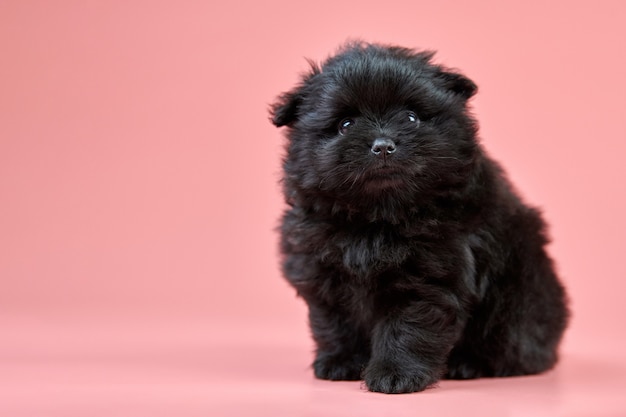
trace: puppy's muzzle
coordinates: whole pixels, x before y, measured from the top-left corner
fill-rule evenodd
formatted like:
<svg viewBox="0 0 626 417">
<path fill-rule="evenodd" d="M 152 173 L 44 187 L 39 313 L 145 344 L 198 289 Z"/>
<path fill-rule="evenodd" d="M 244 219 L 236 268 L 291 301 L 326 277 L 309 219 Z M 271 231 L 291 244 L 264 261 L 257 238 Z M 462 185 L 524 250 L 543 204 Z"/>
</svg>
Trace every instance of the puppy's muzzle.
<svg viewBox="0 0 626 417">
<path fill-rule="evenodd" d="M 395 143 L 391 140 L 386 138 L 379 138 L 374 140 L 371 149 L 371 153 L 377 157 L 385 159 L 391 155 L 396 152 L 397 148 Z"/>
</svg>

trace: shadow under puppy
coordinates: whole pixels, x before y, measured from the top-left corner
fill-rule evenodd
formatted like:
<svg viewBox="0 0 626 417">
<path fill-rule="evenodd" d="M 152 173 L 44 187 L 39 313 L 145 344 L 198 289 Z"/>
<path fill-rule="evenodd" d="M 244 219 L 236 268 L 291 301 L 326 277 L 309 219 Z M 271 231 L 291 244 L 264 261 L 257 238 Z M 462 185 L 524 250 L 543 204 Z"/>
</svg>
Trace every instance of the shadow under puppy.
<svg viewBox="0 0 626 417">
<path fill-rule="evenodd" d="M 545 226 L 537 210 L 524 204 L 511 187 L 498 165 L 487 156 L 477 139 L 477 123 L 468 112 L 467 101 L 476 93 L 476 85 L 465 76 L 432 63 L 432 53 L 373 44 L 349 43 L 319 67 L 315 65 L 296 88 L 282 95 L 272 109 L 272 122 L 277 126 L 287 126 L 288 145 L 284 162 L 284 191 L 288 206 L 281 224 L 284 275 L 308 304 L 312 334 L 317 347 L 313 369 L 318 378 L 334 380 L 363 380 L 371 392 L 398 393 L 421 391 L 444 377 L 457 378 L 534 374 L 551 368 L 557 360 L 557 347 L 567 322 L 565 295 L 544 248 L 547 242 Z"/>
</svg>

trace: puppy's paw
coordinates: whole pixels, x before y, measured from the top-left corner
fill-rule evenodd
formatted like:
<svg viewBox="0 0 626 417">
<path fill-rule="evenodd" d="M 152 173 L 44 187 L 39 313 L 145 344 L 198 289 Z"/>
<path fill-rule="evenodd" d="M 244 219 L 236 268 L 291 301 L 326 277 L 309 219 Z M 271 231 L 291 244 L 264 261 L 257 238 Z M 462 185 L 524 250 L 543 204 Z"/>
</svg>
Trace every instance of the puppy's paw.
<svg viewBox="0 0 626 417">
<path fill-rule="evenodd" d="M 364 376 L 365 384 L 370 391 L 391 394 L 408 393 L 422 391 L 437 381 L 437 379 L 422 372 L 417 371 L 412 367 L 403 367 L 399 365 L 383 362 L 376 362 L 369 365 L 365 371 Z"/>
<path fill-rule="evenodd" d="M 331 380 L 360 380 L 363 369 L 366 362 L 366 358 L 354 357 L 347 357 L 344 355 L 335 355 L 323 353 L 318 355 L 313 364 L 315 376 L 320 379 Z"/>
<path fill-rule="evenodd" d="M 482 370 L 476 366 L 470 363 L 466 362 L 456 362 L 448 364 L 448 370 L 444 378 L 451 379 L 471 379 L 480 378 L 483 374 Z"/>
</svg>

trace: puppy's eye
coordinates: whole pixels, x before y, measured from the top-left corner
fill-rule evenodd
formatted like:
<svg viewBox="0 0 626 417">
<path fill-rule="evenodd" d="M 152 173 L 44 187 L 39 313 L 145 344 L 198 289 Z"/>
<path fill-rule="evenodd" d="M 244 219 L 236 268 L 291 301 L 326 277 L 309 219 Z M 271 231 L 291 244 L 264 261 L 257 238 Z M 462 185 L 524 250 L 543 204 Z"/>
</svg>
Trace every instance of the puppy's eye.
<svg viewBox="0 0 626 417">
<path fill-rule="evenodd" d="M 338 126 L 338 130 L 341 135 L 344 135 L 350 127 L 352 127 L 355 123 L 354 119 L 346 118 L 340 122 Z"/>
<path fill-rule="evenodd" d="M 408 111 L 407 114 L 407 119 L 409 122 L 419 124 L 420 121 L 415 112 L 411 111 Z"/>
</svg>

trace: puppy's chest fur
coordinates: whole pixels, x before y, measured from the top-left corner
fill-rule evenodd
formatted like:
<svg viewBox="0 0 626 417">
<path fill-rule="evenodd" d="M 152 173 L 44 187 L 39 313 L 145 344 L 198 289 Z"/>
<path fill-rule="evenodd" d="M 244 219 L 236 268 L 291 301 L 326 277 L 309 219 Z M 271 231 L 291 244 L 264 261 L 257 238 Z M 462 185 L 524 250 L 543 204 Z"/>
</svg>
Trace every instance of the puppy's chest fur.
<svg viewBox="0 0 626 417">
<path fill-rule="evenodd" d="M 359 280 L 366 280 L 386 270 L 399 267 L 411 254 L 410 245 L 407 237 L 401 235 L 392 226 L 377 224 L 364 226 L 350 227 L 338 229 L 330 236 L 320 253 L 322 262 L 328 261 L 335 266 L 341 266 L 345 273 Z"/>
<path fill-rule="evenodd" d="M 400 225 L 383 222 L 354 222 L 311 216 L 301 209 L 294 207 L 285 214 L 283 225 L 283 248 L 287 278 L 304 298 L 324 302 L 338 313 L 347 314 L 366 328 L 379 312 L 383 312 L 397 303 L 401 303 L 434 283 L 465 294 L 462 298 L 477 298 L 484 289 L 476 287 L 475 277 L 476 273 L 471 239 L 458 238 L 441 241 L 441 233 L 448 231 L 438 220 L 421 218 L 410 223 Z M 474 237 L 474 246 L 479 245 L 478 239 Z"/>
<path fill-rule="evenodd" d="M 284 239 L 289 248 L 288 253 L 305 253 L 315 257 L 320 264 L 329 266 L 342 272 L 357 281 L 367 280 L 380 273 L 391 268 L 396 268 L 403 264 L 410 256 L 412 243 L 410 237 L 403 233 L 397 226 L 381 222 L 375 223 L 363 223 L 317 219 L 304 216 L 297 208 L 285 215 Z"/>
<path fill-rule="evenodd" d="M 283 247 L 286 258 L 287 277 L 305 299 L 310 297 L 320 300 L 354 318 L 365 326 L 377 309 L 384 308 L 387 299 L 397 296 L 397 287 L 401 286 L 406 273 L 406 269 L 417 262 L 419 248 L 414 237 L 408 235 L 398 226 L 382 222 L 372 223 L 351 222 L 334 219 L 322 219 L 306 215 L 302 209 L 294 208 L 285 214 L 283 226 Z"/>
<path fill-rule="evenodd" d="M 373 319 L 376 310 L 381 303 L 389 283 L 384 276 L 399 276 L 388 272 L 398 269 L 411 255 L 410 245 L 406 237 L 401 236 L 392 226 L 378 224 L 362 225 L 348 224 L 338 225 L 328 222 L 317 222 L 306 218 L 294 231 L 286 236 L 295 252 L 304 251 L 307 265 L 299 271 L 305 274 L 300 281 L 292 282 L 301 294 L 307 298 L 307 294 L 325 302 L 338 313 L 352 317 L 355 324 L 366 328 Z"/>
</svg>

